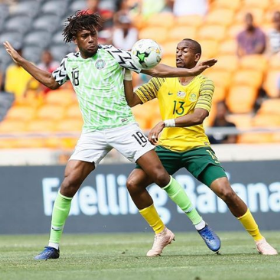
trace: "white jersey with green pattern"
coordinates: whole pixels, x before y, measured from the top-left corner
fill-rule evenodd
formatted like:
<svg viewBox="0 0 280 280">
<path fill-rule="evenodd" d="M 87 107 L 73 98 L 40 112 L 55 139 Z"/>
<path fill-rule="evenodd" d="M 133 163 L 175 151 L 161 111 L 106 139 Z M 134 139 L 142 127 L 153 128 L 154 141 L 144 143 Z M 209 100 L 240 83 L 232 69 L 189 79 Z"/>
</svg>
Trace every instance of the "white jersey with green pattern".
<svg viewBox="0 0 280 280">
<path fill-rule="evenodd" d="M 60 65 L 52 74 L 56 81 L 61 85 L 70 79 L 76 93 L 84 122 L 83 132 L 91 132 L 97 130 L 101 130 L 123 126 L 135 122 L 131 109 L 127 104 L 125 97 L 123 81 L 124 77 L 124 68 L 132 70 L 138 73 L 141 71 L 133 63 L 130 52 L 119 50 L 112 46 L 103 46 L 99 45 L 98 51 L 93 57 L 86 59 L 82 58 L 79 52 L 68 54 L 62 61 Z"/>
</svg>

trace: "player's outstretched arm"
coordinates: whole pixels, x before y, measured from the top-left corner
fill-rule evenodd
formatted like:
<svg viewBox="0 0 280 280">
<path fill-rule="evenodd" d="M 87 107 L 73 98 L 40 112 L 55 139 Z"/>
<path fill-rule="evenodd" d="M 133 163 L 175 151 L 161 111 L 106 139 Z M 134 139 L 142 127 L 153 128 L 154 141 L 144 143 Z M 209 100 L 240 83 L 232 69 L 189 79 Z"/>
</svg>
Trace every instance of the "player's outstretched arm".
<svg viewBox="0 0 280 280">
<path fill-rule="evenodd" d="M 124 80 L 124 85 L 125 95 L 127 103 L 130 107 L 133 107 L 139 104 L 143 104 L 142 103 L 140 99 L 137 94 L 134 93 L 133 89 L 132 80 L 132 76 L 130 70 L 126 69 L 125 71 Z"/>
<path fill-rule="evenodd" d="M 148 70 L 142 70 L 141 72 L 149 75 L 155 77 L 179 77 L 196 76 L 200 74 L 205 70 L 215 65 L 217 61 L 216 59 L 210 59 L 199 63 L 193 68 L 189 69 L 185 68 L 179 68 L 173 67 L 163 64 L 159 64 L 153 68 Z"/>
<path fill-rule="evenodd" d="M 49 72 L 41 70 L 33 64 L 25 59 L 21 56 L 18 53 L 12 46 L 9 42 L 5 41 L 3 44 L 8 54 L 10 55 L 14 62 L 22 67 L 29 73 L 37 80 L 41 83 L 47 87 L 51 89 L 56 89 L 60 86 L 55 80 Z"/>
</svg>

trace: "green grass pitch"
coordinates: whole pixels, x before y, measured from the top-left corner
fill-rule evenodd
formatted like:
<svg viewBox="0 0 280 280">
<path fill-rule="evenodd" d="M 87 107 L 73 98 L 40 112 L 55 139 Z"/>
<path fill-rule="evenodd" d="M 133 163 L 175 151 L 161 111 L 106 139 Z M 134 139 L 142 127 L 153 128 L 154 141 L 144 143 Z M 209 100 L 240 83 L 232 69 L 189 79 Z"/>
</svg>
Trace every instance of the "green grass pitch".
<svg viewBox="0 0 280 280">
<path fill-rule="evenodd" d="M 138 280 L 219 280 L 280 280 L 280 255 L 274 256 L 263 256 L 258 254 L 255 248 L 253 240 L 244 232 L 219 232 L 222 242 L 221 256 L 214 254 L 207 248 L 197 233 L 176 233 L 176 241 L 165 248 L 161 257 L 149 258 L 144 255 L 150 248 L 153 241 L 153 233 L 149 233 L 86 235 L 72 235 L 64 234 L 61 244 L 61 255 L 58 260 L 38 261 L 33 260 L 34 256 L 42 250 L 48 239 L 47 235 L 25 236 L 18 235 L 0 236 L 0 280 L 70 280 L 77 279 L 85 280 L 89 279 Z M 280 252 L 280 232 L 265 232 L 266 239 Z"/>
</svg>

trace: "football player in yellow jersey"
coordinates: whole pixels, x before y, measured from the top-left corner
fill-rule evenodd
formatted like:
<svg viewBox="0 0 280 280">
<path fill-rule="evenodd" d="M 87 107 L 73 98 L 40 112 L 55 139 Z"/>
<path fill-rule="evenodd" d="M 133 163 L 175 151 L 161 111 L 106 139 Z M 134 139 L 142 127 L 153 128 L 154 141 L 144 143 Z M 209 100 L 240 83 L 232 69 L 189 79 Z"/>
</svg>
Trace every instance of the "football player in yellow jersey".
<svg viewBox="0 0 280 280">
<path fill-rule="evenodd" d="M 212 99 L 214 88 L 213 82 L 205 76 L 199 75 L 195 77 L 173 78 L 152 78 L 148 83 L 143 85 L 134 92 L 131 83 L 125 81 L 126 98 L 130 107 L 150 101 L 155 98 L 159 100 L 160 111 L 163 121 L 159 122 L 149 133 L 149 139 L 152 144 L 157 144 L 156 151 L 164 166 L 170 175 L 182 168 L 186 168 L 193 176 L 206 185 L 218 196 L 226 203 L 230 211 L 241 223 L 254 240 L 259 253 L 266 255 L 276 255 L 277 251 L 269 244 L 261 234 L 255 221 L 250 211 L 246 205 L 236 193 L 232 189 L 226 174 L 210 146 L 208 139 L 204 131 L 203 122 L 210 112 Z M 127 186 L 131 196 L 141 213 L 148 212 L 149 207 L 153 204 L 153 200 L 145 188 L 153 182 L 143 171 L 138 165 L 132 172 L 128 179 Z M 185 39 L 178 43 L 176 51 L 176 64 L 178 68 L 191 68 L 195 66 L 201 57 L 201 47 L 199 43 L 191 39 Z M 151 251 L 162 249 L 166 246 L 161 240 L 165 237 L 157 238 L 157 234 Z M 180 192 L 172 194 L 168 193 L 169 197 L 180 207 Z M 145 219 L 148 223 L 150 219 Z"/>
</svg>

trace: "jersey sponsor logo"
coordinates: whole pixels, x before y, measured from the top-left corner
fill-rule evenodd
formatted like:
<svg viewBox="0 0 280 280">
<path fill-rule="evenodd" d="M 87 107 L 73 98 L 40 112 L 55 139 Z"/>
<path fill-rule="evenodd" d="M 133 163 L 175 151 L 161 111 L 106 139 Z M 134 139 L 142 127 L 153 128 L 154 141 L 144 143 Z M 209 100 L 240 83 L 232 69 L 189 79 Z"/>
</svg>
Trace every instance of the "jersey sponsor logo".
<svg viewBox="0 0 280 280">
<path fill-rule="evenodd" d="M 99 70 L 100 70 L 104 68 L 106 64 L 104 60 L 102 59 L 98 59 L 95 64 L 95 67 Z"/>
<path fill-rule="evenodd" d="M 197 95 L 195 93 L 191 93 L 189 96 L 189 101 L 194 102 L 197 100 Z"/>
<path fill-rule="evenodd" d="M 180 98 L 184 98 L 186 95 L 187 94 L 183 91 L 179 91 L 177 94 L 178 97 Z"/>
</svg>

